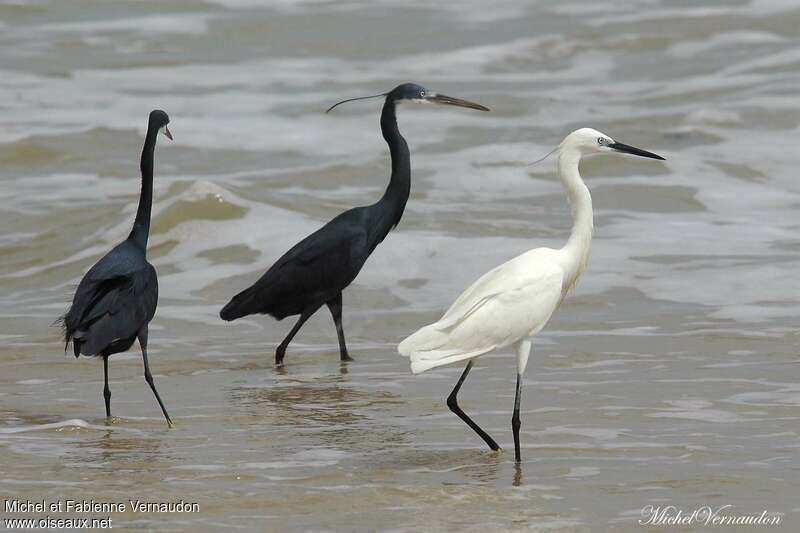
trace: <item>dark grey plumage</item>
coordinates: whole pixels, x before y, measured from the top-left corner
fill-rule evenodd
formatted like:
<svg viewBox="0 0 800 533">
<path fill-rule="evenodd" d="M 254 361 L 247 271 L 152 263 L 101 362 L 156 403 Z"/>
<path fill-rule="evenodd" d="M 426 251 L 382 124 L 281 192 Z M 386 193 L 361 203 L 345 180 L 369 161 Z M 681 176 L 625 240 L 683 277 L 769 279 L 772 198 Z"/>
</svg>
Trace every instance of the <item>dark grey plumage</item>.
<svg viewBox="0 0 800 533">
<path fill-rule="evenodd" d="M 147 343 L 148 325 L 155 313 L 158 299 L 158 284 L 156 270 L 145 258 L 151 217 L 154 154 L 157 135 L 162 130 L 167 137 L 172 138 L 168 128 L 169 118 L 164 111 L 155 110 L 150 113 L 147 132 L 141 158 L 142 188 L 134 226 L 127 239 L 116 246 L 90 268 L 79 284 L 70 307 L 62 319 L 66 349 L 72 341 L 75 358 L 81 355 L 102 357 L 104 362 L 106 415 L 110 417 L 110 391 L 108 385 L 108 357 L 116 353 L 127 351 L 138 338 L 142 351 L 146 381 L 150 386 L 170 427 L 172 422 L 154 385 L 147 357 Z"/>
<path fill-rule="evenodd" d="M 333 317 L 337 331 L 341 361 L 350 360 L 345 341 L 341 319 L 342 303 L 342 292 L 356 277 L 375 248 L 401 220 L 410 192 L 410 156 L 407 143 L 399 131 L 396 119 L 396 105 L 403 101 L 430 102 L 489 111 L 478 104 L 433 93 L 416 84 L 405 83 L 384 94 L 376 95 L 385 98 L 380 121 L 382 134 L 390 149 L 392 170 L 389 184 L 383 196 L 374 204 L 351 209 L 339 215 L 291 248 L 253 285 L 233 297 L 220 313 L 221 319 L 229 321 L 253 314 L 267 314 L 279 320 L 292 315 L 300 315 L 299 320 L 276 350 L 275 358 L 277 366 L 282 363 L 288 345 L 307 319 L 321 307 L 327 305 Z"/>
<path fill-rule="evenodd" d="M 132 240 L 128 239 L 115 247 L 91 268 L 80 282 L 73 299 L 73 303 L 63 320 L 66 343 L 72 342 L 75 356 L 107 356 L 129 350 L 142 328 L 146 327 L 155 314 L 158 296 L 158 285 L 156 272 L 153 266 L 147 262 L 144 250 L 139 248 Z"/>
</svg>

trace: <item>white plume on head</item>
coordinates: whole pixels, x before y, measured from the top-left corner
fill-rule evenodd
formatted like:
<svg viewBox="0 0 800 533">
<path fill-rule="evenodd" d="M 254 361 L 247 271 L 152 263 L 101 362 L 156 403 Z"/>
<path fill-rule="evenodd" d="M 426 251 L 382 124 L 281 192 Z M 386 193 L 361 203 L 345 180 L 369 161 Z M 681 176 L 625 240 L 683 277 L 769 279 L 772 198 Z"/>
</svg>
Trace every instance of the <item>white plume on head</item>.
<svg viewBox="0 0 800 533">
<path fill-rule="evenodd" d="M 548 157 L 554 153 L 559 150 L 560 146 L 561 145 L 559 145 L 542 157 L 530 163 L 526 164 L 526 166 L 532 166 L 537 164 L 543 161 L 548 158 Z"/>
</svg>

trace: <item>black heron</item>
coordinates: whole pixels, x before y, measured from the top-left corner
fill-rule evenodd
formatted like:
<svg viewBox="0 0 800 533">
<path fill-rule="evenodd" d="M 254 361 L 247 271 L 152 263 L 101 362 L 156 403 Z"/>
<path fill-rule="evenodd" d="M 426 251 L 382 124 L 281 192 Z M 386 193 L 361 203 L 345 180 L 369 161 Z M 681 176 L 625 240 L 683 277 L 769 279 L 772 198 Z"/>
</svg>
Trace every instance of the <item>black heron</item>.
<svg viewBox="0 0 800 533">
<path fill-rule="evenodd" d="M 152 205 L 154 154 L 157 136 L 160 131 L 171 140 L 172 136 L 168 128 L 169 117 L 163 110 L 153 110 L 150 115 L 140 163 L 142 183 L 136 218 L 129 236 L 93 265 L 80 282 L 69 309 L 62 318 L 66 348 L 72 341 L 75 358 L 81 355 L 102 357 L 104 365 L 104 393 L 106 416 L 111 418 L 110 403 L 111 395 L 108 382 L 108 360 L 111 355 L 127 351 L 138 338 L 142 353 L 145 380 L 153 391 L 169 427 L 173 424 L 155 386 L 149 367 L 147 352 L 148 325 L 155 313 L 158 299 L 158 286 L 156 270 L 146 259 Z"/>
<path fill-rule="evenodd" d="M 410 156 L 407 143 L 399 131 L 396 119 L 396 106 L 402 102 L 444 104 L 486 111 L 490 110 L 479 104 L 435 93 L 413 83 L 403 83 L 387 93 L 344 100 L 330 107 L 327 112 L 344 102 L 369 98 L 385 97 L 381 118 L 382 134 L 389 147 L 392 164 L 390 181 L 383 196 L 374 204 L 354 208 L 342 213 L 290 249 L 253 285 L 233 297 L 220 313 L 222 320 L 230 321 L 252 314 L 268 314 L 278 320 L 295 315 L 300 315 L 297 322 L 275 351 L 276 365 L 282 365 L 287 347 L 302 326 L 321 306 L 326 305 L 331 313 L 336 327 L 341 361 L 350 361 L 342 325 L 342 292 L 355 278 L 375 248 L 400 221 L 410 194 Z"/>
</svg>

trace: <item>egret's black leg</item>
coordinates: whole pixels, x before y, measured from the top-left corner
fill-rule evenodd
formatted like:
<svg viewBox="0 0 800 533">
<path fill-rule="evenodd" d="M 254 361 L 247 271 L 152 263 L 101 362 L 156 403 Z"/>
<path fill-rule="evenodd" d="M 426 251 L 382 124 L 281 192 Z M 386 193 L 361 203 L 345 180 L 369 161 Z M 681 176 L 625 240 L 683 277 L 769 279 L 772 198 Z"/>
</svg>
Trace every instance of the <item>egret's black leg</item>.
<svg viewBox="0 0 800 533">
<path fill-rule="evenodd" d="M 279 346 L 277 347 L 275 355 L 275 362 L 276 366 L 282 366 L 286 350 L 289 344 L 294 337 L 303 325 L 313 314 L 317 308 L 315 309 L 303 312 L 297 322 L 289 333 Z"/>
<path fill-rule="evenodd" d="M 327 303 L 329 309 L 333 318 L 337 332 L 340 351 L 340 357 L 341 361 L 352 361 L 353 359 L 349 356 L 346 345 L 342 323 L 342 295 L 341 292 L 339 294 Z"/>
<path fill-rule="evenodd" d="M 518 372 L 517 376 L 515 397 L 514 408 L 512 418 L 512 427 L 515 449 L 515 459 L 517 463 L 521 463 L 521 458 L 519 436 L 519 432 L 521 424 L 519 415 L 521 391 L 521 386 L 522 376 Z"/>
<path fill-rule="evenodd" d="M 107 418 L 111 418 L 110 404 L 111 394 L 109 386 L 108 377 L 108 356 L 103 356 L 104 370 L 104 394 L 106 413 Z"/>
<path fill-rule="evenodd" d="M 457 402 L 457 395 L 461 387 L 473 365 L 473 361 L 470 360 L 457 383 L 447 399 L 447 403 L 448 407 L 478 434 L 487 444 L 492 450 L 496 451 L 500 449 L 497 443 L 484 431 L 462 411 Z"/>
<path fill-rule="evenodd" d="M 147 338 L 148 334 L 147 329 L 144 329 L 139 333 L 138 338 L 142 352 L 144 368 L 144 373 L 145 379 L 154 394 L 157 401 L 163 413 L 169 427 L 172 428 L 174 425 L 165 407 L 155 386 L 153 378 L 150 371 L 149 366 L 146 348 L 147 346 Z"/>
</svg>

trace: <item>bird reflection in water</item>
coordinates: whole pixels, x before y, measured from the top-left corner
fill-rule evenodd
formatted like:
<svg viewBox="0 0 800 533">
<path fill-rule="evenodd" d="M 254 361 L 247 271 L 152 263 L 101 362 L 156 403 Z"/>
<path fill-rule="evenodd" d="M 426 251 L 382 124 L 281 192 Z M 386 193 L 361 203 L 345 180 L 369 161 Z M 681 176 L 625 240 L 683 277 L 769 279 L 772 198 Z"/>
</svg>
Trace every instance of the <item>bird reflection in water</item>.
<svg viewBox="0 0 800 533">
<path fill-rule="evenodd" d="M 514 475 L 512 485 L 518 487 L 523 485 L 523 475 L 522 466 L 520 462 L 515 462 L 514 467 Z"/>
<path fill-rule="evenodd" d="M 163 471 L 165 458 L 162 448 L 162 438 L 154 433 L 134 432 L 110 429 L 95 438 L 80 441 L 76 443 L 76 450 L 69 454 L 71 460 L 93 465 L 98 463 L 103 464 L 111 471 L 134 471 L 138 472 Z"/>
<path fill-rule="evenodd" d="M 349 453 L 370 452 L 383 448 L 384 442 L 404 442 L 406 438 L 401 429 L 387 423 L 385 418 L 375 416 L 377 412 L 394 410 L 403 402 L 397 395 L 384 391 L 363 390 L 355 387 L 349 382 L 350 377 L 343 373 L 325 377 L 314 375 L 291 378 L 286 370 L 281 370 L 273 382 L 241 386 L 230 389 L 229 396 L 240 416 L 245 417 L 253 424 L 267 428 L 270 432 L 291 430 L 295 436 L 298 428 L 315 444 L 341 447 L 347 449 Z"/>
</svg>

